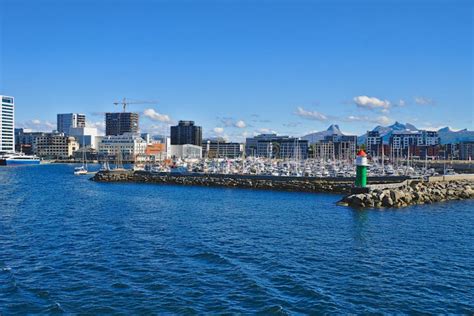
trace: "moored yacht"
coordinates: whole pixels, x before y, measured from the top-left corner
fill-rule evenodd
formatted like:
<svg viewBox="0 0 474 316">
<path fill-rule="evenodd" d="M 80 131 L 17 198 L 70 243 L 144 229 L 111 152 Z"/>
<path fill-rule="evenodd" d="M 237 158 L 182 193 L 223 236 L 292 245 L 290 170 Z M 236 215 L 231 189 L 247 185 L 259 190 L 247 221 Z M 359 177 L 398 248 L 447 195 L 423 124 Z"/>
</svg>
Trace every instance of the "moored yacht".
<svg viewBox="0 0 474 316">
<path fill-rule="evenodd" d="M 85 166 L 82 166 L 74 168 L 74 175 L 87 175 L 88 173 L 88 171 Z"/>
</svg>

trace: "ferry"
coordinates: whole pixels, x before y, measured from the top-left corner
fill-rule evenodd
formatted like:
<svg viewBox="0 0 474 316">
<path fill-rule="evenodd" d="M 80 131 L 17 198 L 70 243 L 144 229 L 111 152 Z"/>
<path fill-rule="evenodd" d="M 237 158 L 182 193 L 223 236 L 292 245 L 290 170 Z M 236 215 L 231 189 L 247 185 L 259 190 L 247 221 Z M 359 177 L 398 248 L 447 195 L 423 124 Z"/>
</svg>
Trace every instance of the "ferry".
<svg viewBox="0 0 474 316">
<path fill-rule="evenodd" d="M 34 155 L 27 155 L 20 153 L 15 153 L 13 154 L 6 154 L 2 156 L 0 156 L 0 165 L 6 166 L 9 165 L 36 165 L 40 164 L 40 158 Z"/>
</svg>

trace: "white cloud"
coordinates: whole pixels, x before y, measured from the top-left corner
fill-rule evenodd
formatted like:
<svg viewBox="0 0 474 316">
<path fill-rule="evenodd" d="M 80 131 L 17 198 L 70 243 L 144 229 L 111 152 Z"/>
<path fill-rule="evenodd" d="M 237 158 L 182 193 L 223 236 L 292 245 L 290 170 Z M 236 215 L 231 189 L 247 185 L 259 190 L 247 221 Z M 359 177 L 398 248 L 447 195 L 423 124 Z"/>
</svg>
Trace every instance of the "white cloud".
<svg viewBox="0 0 474 316">
<path fill-rule="evenodd" d="M 149 108 L 151 109 L 145 109 L 143 113 L 145 117 L 147 117 L 154 121 L 158 121 L 168 123 L 166 122 L 171 122 L 171 118 L 168 115 L 159 113 L 155 111 L 156 110 Z"/>
<path fill-rule="evenodd" d="M 405 106 L 406 105 L 406 101 L 402 99 L 400 99 L 398 105 L 401 106 Z"/>
<path fill-rule="evenodd" d="M 225 126 L 223 127 L 230 127 L 243 128 L 247 127 L 247 125 L 245 121 L 241 120 L 237 120 L 231 117 L 222 117 L 224 118 L 220 118 L 220 122 Z"/>
<path fill-rule="evenodd" d="M 414 99 L 416 104 L 421 105 L 433 105 L 434 103 L 433 99 L 425 97 L 415 97 Z"/>
<path fill-rule="evenodd" d="M 392 121 L 393 120 L 386 116 L 381 116 L 373 118 L 366 116 L 350 116 L 346 118 L 345 121 L 352 122 L 363 122 L 376 123 L 382 125 L 387 125 L 391 123 Z"/>
<path fill-rule="evenodd" d="M 390 124 L 392 120 L 389 117 L 385 116 L 379 116 L 379 117 L 375 119 L 375 122 L 380 124 L 382 125 L 386 125 Z"/>
<path fill-rule="evenodd" d="M 303 118 L 310 119 L 310 120 L 327 121 L 328 119 L 329 118 L 325 115 L 316 111 L 312 111 L 306 110 L 305 109 L 301 107 L 297 107 L 297 112 L 296 110 L 295 114 Z"/>
<path fill-rule="evenodd" d="M 366 108 L 371 110 L 376 109 L 385 109 L 385 110 L 389 109 L 391 104 L 388 100 L 382 100 L 375 97 L 363 96 L 357 96 L 353 98 L 353 100 L 358 107 Z"/>
<path fill-rule="evenodd" d="M 16 124 L 21 128 L 30 129 L 33 131 L 51 131 L 55 129 L 56 129 L 56 124 L 53 123 L 48 121 L 43 121 L 39 119 L 34 119 L 23 122 Z"/>
<path fill-rule="evenodd" d="M 277 134 L 277 132 L 268 128 L 260 128 L 255 131 L 258 134 L 256 135 L 261 134 Z"/>
<path fill-rule="evenodd" d="M 96 128 L 100 133 L 104 133 L 105 131 L 105 122 L 103 121 L 98 121 L 94 122 L 86 121 L 86 126 L 89 127 Z"/>
<path fill-rule="evenodd" d="M 141 125 L 140 128 L 141 132 L 146 133 L 148 133 L 153 135 L 155 134 L 166 135 L 170 132 L 169 131 L 171 124 L 167 124 L 157 123 L 159 124 L 147 125 Z"/>
<path fill-rule="evenodd" d="M 214 133 L 218 134 L 222 134 L 224 132 L 224 128 L 220 127 L 216 127 L 213 129 Z"/>
<path fill-rule="evenodd" d="M 235 122 L 234 126 L 238 128 L 245 128 L 247 126 L 245 122 L 242 120 L 238 120 L 240 121 Z"/>
</svg>

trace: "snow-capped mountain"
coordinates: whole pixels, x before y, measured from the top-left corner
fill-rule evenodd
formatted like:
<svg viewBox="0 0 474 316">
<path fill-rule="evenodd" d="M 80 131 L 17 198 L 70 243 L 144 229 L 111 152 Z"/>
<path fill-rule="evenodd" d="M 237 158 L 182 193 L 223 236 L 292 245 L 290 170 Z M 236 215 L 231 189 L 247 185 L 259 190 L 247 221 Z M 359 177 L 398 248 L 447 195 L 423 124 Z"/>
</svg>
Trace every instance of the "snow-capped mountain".
<svg viewBox="0 0 474 316">
<path fill-rule="evenodd" d="M 439 129 L 438 132 L 440 139 L 441 144 L 455 143 L 463 141 L 474 141 L 474 131 L 470 131 L 466 129 L 458 130 L 460 131 L 455 131 L 449 128 L 449 127 L 446 127 Z"/>
<path fill-rule="evenodd" d="M 326 136 L 335 135 L 344 135 L 337 124 L 333 124 L 329 126 L 327 130 L 319 132 L 312 133 L 301 137 L 301 139 L 306 140 L 308 140 L 310 144 L 312 144 L 324 139 Z"/>
<path fill-rule="evenodd" d="M 462 141 L 474 141 L 474 131 L 470 131 L 465 129 L 458 131 L 451 130 L 449 127 L 446 127 L 438 130 L 439 135 L 441 144 L 456 143 Z M 413 125 L 409 123 L 403 124 L 396 121 L 393 125 L 387 126 L 378 126 L 373 129 L 373 131 L 378 131 L 383 138 L 383 141 L 387 143 L 389 142 L 390 137 L 394 131 L 417 131 L 418 129 Z M 358 144 L 365 143 L 366 139 L 366 134 L 359 136 L 358 139 Z"/>
<path fill-rule="evenodd" d="M 474 131 L 470 131 L 466 129 L 455 131 L 447 127 L 438 130 L 441 144 L 454 143 L 465 141 L 474 141 Z M 389 126 L 384 126 L 378 125 L 371 131 L 378 131 L 383 138 L 384 143 L 388 143 L 393 132 L 404 131 L 417 131 L 420 129 L 409 123 L 404 124 L 397 122 Z M 308 140 L 310 144 L 323 140 L 326 136 L 333 135 L 345 135 L 340 129 L 337 124 L 331 124 L 326 131 L 316 132 L 300 137 L 304 140 Z M 362 144 L 366 142 L 367 133 L 358 137 L 358 143 Z"/>
<path fill-rule="evenodd" d="M 383 142 L 388 142 L 390 138 L 390 137 L 394 131 L 417 131 L 418 129 L 413 125 L 409 123 L 404 124 L 397 122 L 395 122 L 395 123 L 389 126 L 383 126 L 379 125 L 375 127 L 372 131 L 378 131 L 383 138 Z M 358 137 L 358 144 L 365 143 L 367 135 L 368 134 L 364 134 Z"/>
</svg>

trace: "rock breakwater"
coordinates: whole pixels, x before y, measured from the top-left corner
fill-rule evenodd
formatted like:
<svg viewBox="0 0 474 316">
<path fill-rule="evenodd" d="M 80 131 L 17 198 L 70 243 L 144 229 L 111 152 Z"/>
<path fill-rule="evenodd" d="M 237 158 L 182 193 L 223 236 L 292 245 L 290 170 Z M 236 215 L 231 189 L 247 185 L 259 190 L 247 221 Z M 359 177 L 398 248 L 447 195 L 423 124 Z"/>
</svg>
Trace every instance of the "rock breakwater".
<svg viewBox="0 0 474 316">
<path fill-rule="evenodd" d="M 357 208 L 398 208 L 418 204 L 428 204 L 450 200 L 458 200 L 474 198 L 474 181 L 468 180 L 426 182 L 415 180 L 409 182 L 403 187 L 393 189 L 376 189 L 366 193 L 352 194 L 345 197 L 337 204 L 345 206 L 349 206 Z"/>
<path fill-rule="evenodd" d="M 99 182 L 123 182 L 146 183 L 167 184 L 188 185 L 211 186 L 244 188 L 306 192 L 342 193 L 349 194 L 353 183 L 353 179 L 349 179 L 342 181 L 330 181 L 322 179 L 313 179 L 303 178 L 299 179 L 280 177 L 269 177 L 238 175 L 225 175 L 203 174 L 194 175 L 190 174 L 185 175 L 165 173 L 154 173 L 139 171 L 106 171 L 97 173 L 91 180 Z"/>
</svg>

